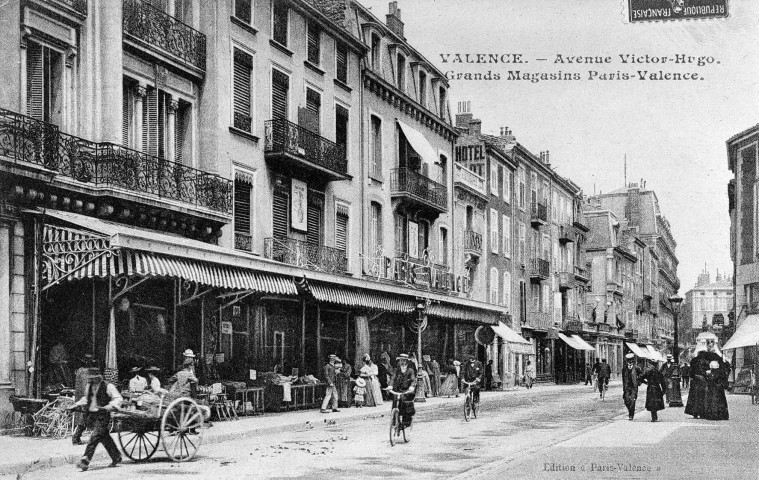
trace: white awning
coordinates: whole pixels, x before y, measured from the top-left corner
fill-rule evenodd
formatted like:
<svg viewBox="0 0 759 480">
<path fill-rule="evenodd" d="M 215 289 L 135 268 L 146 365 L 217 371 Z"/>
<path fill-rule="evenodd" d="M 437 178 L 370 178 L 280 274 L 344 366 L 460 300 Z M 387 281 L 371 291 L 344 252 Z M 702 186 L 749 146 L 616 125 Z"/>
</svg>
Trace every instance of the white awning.
<svg viewBox="0 0 759 480">
<path fill-rule="evenodd" d="M 627 347 L 637 356 L 641 358 L 648 358 L 648 353 L 646 348 L 646 352 L 638 346 L 638 345 L 634 343 L 626 342 Z"/>
<path fill-rule="evenodd" d="M 559 332 L 557 332 L 559 338 L 572 348 L 578 350 L 582 350 L 582 347 L 578 344 L 572 338 L 565 335 Z"/>
<path fill-rule="evenodd" d="M 572 334 L 571 337 L 578 345 L 580 347 L 579 349 L 587 351 L 595 351 L 595 348 L 589 344 L 577 334 Z"/>
<path fill-rule="evenodd" d="M 492 325 L 491 327 L 495 333 L 503 339 L 508 344 L 510 349 L 513 353 L 517 353 L 530 355 L 534 355 L 534 349 L 532 343 L 524 338 L 515 331 L 499 320 L 498 325 Z"/>
<path fill-rule="evenodd" d="M 426 164 L 433 165 L 438 159 L 438 155 L 436 151 L 422 133 L 411 127 L 399 120 L 396 120 L 410 145 L 423 160 Z"/>
<path fill-rule="evenodd" d="M 740 324 L 735 332 L 726 344 L 722 348 L 722 350 L 727 350 L 757 345 L 759 342 L 759 314 L 753 314 L 747 316 Z"/>
<path fill-rule="evenodd" d="M 662 362 L 666 361 L 665 360 L 665 358 L 651 345 L 646 345 L 647 353 L 648 353 L 647 358 L 657 361 Z"/>
</svg>

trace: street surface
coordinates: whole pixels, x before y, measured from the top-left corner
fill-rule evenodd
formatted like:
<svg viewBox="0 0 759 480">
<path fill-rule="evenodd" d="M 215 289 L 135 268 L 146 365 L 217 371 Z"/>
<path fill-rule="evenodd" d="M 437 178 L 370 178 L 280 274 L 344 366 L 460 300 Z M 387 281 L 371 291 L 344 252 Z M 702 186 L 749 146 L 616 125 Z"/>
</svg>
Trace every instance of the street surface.
<svg viewBox="0 0 759 480">
<path fill-rule="evenodd" d="M 318 421 L 294 430 L 204 445 L 193 462 L 178 464 L 170 462 L 160 450 L 147 464 L 135 464 L 127 460 L 117 468 L 109 468 L 106 461 L 96 458 L 88 472 L 82 473 L 72 465 L 31 472 L 18 477 L 24 479 L 77 478 L 98 479 L 157 478 L 166 474 L 178 478 L 452 478 L 542 478 L 551 479 L 590 478 L 639 479 L 660 478 L 759 479 L 759 434 L 756 427 L 759 416 L 759 406 L 751 406 L 749 397 L 728 395 L 731 421 L 713 422 L 686 417 L 681 409 L 667 409 L 660 413 L 660 423 L 651 423 L 648 411 L 638 410 L 634 423 L 627 420 L 619 386 L 613 386 L 603 403 L 589 387 L 543 390 L 539 388 L 491 398 L 484 392 L 480 417 L 465 423 L 462 412 L 463 396 L 454 403 L 419 412 L 415 418 L 411 442 L 390 447 L 388 440 L 388 404 L 375 408 L 366 408 L 366 416 L 342 423 L 338 414 L 314 416 Z M 643 387 L 637 404 L 640 410 L 645 405 L 645 391 Z"/>
</svg>

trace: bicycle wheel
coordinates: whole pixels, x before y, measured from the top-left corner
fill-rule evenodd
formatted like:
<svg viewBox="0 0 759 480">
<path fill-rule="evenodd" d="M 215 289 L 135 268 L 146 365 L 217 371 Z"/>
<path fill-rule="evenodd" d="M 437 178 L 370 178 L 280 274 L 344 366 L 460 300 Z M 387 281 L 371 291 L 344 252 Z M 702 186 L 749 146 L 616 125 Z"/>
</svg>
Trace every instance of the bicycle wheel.
<svg viewBox="0 0 759 480">
<path fill-rule="evenodd" d="M 465 402 L 464 411 L 464 417 L 466 422 L 468 422 L 470 418 L 471 412 L 471 398 L 469 394 L 467 394 Z"/>
<path fill-rule="evenodd" d="M 392 410 L 391 419 L 389 433 L 389 437 L 391 446 L 394 446 L 396 442 L 396 437 L 398 436 L 399 424 L 399 411 L 396 407 Z"/>
<path fill-rule="evenodd" d="M 478 414 L 479 408 L 480 407 L 479 402 L 474 402 L 474 399 L 472 402 L 472 413 L 474 418 L 476 419 Z"/>
<path fill-rule="evenodd" d="M 405 427 L 406 426 L 401 425 L 400 428 L 403 437 L 404 443 L 408 443 L 410 440 L 410 432 L 409 428 Z"/>
</svg>

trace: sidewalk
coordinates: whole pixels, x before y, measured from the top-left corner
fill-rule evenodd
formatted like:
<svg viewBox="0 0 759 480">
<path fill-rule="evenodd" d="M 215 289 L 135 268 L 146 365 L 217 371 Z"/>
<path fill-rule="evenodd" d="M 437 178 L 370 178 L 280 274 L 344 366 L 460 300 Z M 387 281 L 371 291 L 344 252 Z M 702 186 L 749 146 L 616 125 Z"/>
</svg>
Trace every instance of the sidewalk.
<svg viewBox="0 0 759 480">
<path fill-rule="evenodd" d="M 203 444 L 219 443 L 251 436 L 265 435 L 269 433 L 324 427 L 336 423 L 348 424 L 371 418 L 379 418 L 388 414 L 389 402 L 375 408 L 346 408 L 337 413 L 321 414 L 318 409 L 276 413 L 268 413 L 262 416 L 240 417 L 239 421 L 214 422 L 212 426 L 204 431 Z M 27 472 L 75 463 L 81 457 L 85 446 L 73 446 L 70 438 L 60 439 L 0 436 L 0 476 Z M 510 390 L 502 391 L 482 392 L 483 399 L 494 399 L 510 395 L 523 395 L 560 390 L 576 390 L 588 393 L 590 388 L 581 384 L 574 385 L 548 385 L 536 387 L 529 391 L 520 387 Z M 417 411 L 431 410 L 461 404 L 461 397 L 444 398 L 436 397 L 414 405 Z M 103 448 L 98 448 L 95 456 L 105 460 L 107 455 Z M 202 456 L 202 445 L 198 454 Z M 617 380 L 612 385 L 621 383 Z"/>
</svg>

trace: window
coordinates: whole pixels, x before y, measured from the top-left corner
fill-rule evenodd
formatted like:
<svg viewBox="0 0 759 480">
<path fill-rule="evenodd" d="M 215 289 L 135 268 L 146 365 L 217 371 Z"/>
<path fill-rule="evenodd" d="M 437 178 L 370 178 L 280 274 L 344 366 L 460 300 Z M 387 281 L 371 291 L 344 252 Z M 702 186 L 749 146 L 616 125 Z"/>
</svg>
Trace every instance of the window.
<svg viewBox="0 0 759 480">
<path fill-rule="evenodd" d="M 373 70 L 379 71 L 381 67 L 381 56 L 380 58 L 381 40 L 378 34 L 372 34 L 371 41 L 371 65 Z"/>
<path fill-rule="evenodd" d="M 323 196 L 309 190 L 307 197 L 307 225 L 306 240 L 308 244 L 321 246 L 323 244 L 324 204 Z"/>
<path fill-rule="evenodd" d="M 273 0 L 272 5 L 272 36 L 273 40 L 285 47 L 288 45 L 289 13 L 289 10 L 285 1 Z"/>
<path fill-rule="evenodd" d="M 251 251 L 252 247 L 251 242 L 251 197 L 252 185 L 247 181 L 239 179 L 235 179 L 234 186 L 234 218 L 233 216 L 235 238 L 234 240 L 236 249 Z"/>
<path fill-rule="evenodd" d="M 532 174 L 531 172 L 531 206 L 534 206 L 538 201 L 538 185 L 537 174 L 533 172 Z"/>
<path fill-rule="evenodd" d="M 281 190 L 277 189 L 276 188 L 273 194 L 272 217 L 273 238 L 283 239 L 288 237 L 289 226 L 289 196 L 286 192 L 289 185 Z"/>
<path fill-rule="evenodd" d="M 498 304 L 498 288 L 499 276 L 497 268 L 492 267 L 490 271 L 490 304 Z"/>
<path fill-rule="evenodd" d="M 382 123 L 379 117 L 372 115 L 371 118 L 371 161 L 370 176 L 376 179 L 382 179 Z"/>
<path fill-rule="evenodd" d="M 532 283 L 531 286 L 532 312 L 540 312 L 542 304 L 541 297 L 541 289 L 539 284 Z"/>
<path fill-rule="evenodd" d="M 524 169 L 520 167 L 519 172 L 519 193 L 518 191 L 519 199 L 519 206 L 522 211 L 526 210 L 525 209 L 526 197 L 526 174 Z"/>
<path fill-rule="evenodd" d="M 503 280 L 503 305 L 510 309 L 511 293 L 511 275 L 509 271 L 504 271 Z"/>
<path fill-rule="evenodd" d="M 490 237 L 491 249 L 492 253 L 498 254 L 499 248 L 499 216 L 497 210 L 491 208 L 490 213 Z"/>
<path fill-rule="evenodd" d="M 347 153 L 348 132 L 349 118 L 349 110 L 340 105 L 335 105 L 335 143 L 343 147 L 343 151 Z"/>
<path fill-rule="evenodd" d="M 550 312 L 550 286 L 547 282 L 542 285 L 542 312 L 546 313 Z"/>
<path fill-rule="evenodd" d="M 510 258 L 511 256 L 511 218 L 504 214 L 502 220 L 502 237 L 503 239 L 502 244 L 503 252 L 504 256 Z"/>
<path fill-rule="evenodd" d="M 313 23 L 309 23 L 307 27 L 307 61 L 315 65 L 320 65 L 321 34 L 319 27 Z"/>
<path fill-rule="evenodd" d="M 444 154 L 439 156 L 438 171 L 438 177 L 437 182 L 446 187 L 447 183 L 447 159 Z"/>
<path fill-rule="evenodd" d="M 285 74 L 273 68 L 272 73 L 272 119 L 283 119 L 287 120 L 289 117 L 288 113 L 289 107 L 288 103 L 289 91 L 289 77 Z"/>
<path fill-rule="evenodd" d="M 542 244 L 542 259 L 548 261 L 551 257 L 550 255 L 551 245 L 549 236 L 546 234 L 543 235 Z"/>
<path fill-rule="evenodd" d="M 442 86 L 439 90 L 439 114 L 440 118 L 445 120 L 446 116 L 446 91 Z"/>
<path fill-rule="evenodd" d="M 500 193 L 498 186 L 498 175 L 497 166 L 491 159 L 490 170 L 490 193 L 493 195 L 498 196 Z"/>
<path fill-rule="evenodd" d="M 513 174 L 510 170 L 505 170 L 504 172 L 502 188 L 502 195 L 503 201 L 508 202 L 506 203 L 511 203 L 511 184 L 513 181 Z"/>
<path fill-rule="evenodd" d="M 369 257 L 379 257 L 383 255 L 382 240 L 382 208 L 380 204 L 376 202 L 371 202 L 370 207 L 369 245 Z"/>
<path fill-rule="evenodd" d="M 250 133 L 252 128 L 251 109 L 251 84 L 252 62 L 252 56 L 245 52 L 235 48 L 233 55 L 233 127 Z"/>
<path fill-rule="evenodd" d="M 348 243 L 349 233 L 348 229 L 349 223 L 349 209 L 347 205 L 341 204 L 337 204 L 336 207 L 335 230 L 335 248 L 347 254 L 348 252 Z"/>
<path fill-rule="evenodd" d="M 252 20 L 252 0 L 234 0 L 234 16 L 239 19 L 248 24 L 251 24 Z"/>
<path fill-rule="evenodd" d="M 401 91 L 405 91 L 405 87 L 406 85 L 405 80 L 406 60 L 404 56 L 399 53 L 397 56 L 397 86 Z"/>
<path fill-rule="evenodd" d="M 396 213 L 394 216 L 395 238 L 395 249 L 397 254 L 408 253 L 408 245 L 407 238 L 408 226 L 407 221 L 405 216 Z"/>
<path fill-rule="evenodd" d="M 348 55 L 347 44 L 340 42 L 336 42 L 336 76 L 337 80 L 346 84 L 348 83 Z"/>
<path fill-rule="evenodd" d="M 319 134 L 320 132 L 321 119 L 320 115 L 321 107 L 321 94 L 315 90 L 306 87 L 306 109 L 299 109 L 299 117 L 298 121 L 299 125 L 315 133 Z"/>
<path fill-rule="evenodd" d="M 524 223 L 520 221 L 519 228 L 519 258 L 521 263 L 524 264 L 526 263 L 526 257 L 525 259 L 526 251 L 526 227 Z"/>
<path fill-rule="evenodd" d="M 27 46 L 27 114 L 35 119 L 55 124 L 60 126 L 63 119 L 63 58 L 61 53 L 46 46 L 30 41 Z"/>
<path fill-rule="evenodd" d="M 498 165 L 497 169 L 496 186 L 497 188 L 499 183 L 500 181 L 502 186 L 505 182 L 504 170 L 502 166 Z M 501 194 L 501 190 L 496 190 L 496 191 L 492 193 L 496 196 L 498 196 Z"/>
<path fill-rule="evenodd" d="M 439 263 L 443 265 L 448 265 L 448 233 L 446 228 L 440 227 L 440 235 L 439 258 Z"/>
<path fill-rule="evenodd" d="M 421 106 L 426 108 L 426 85 L 427 77 L 424 71 L 419 71 L 419 102 Z"/>
</svg>

